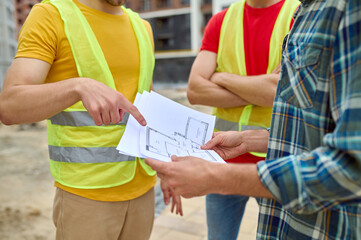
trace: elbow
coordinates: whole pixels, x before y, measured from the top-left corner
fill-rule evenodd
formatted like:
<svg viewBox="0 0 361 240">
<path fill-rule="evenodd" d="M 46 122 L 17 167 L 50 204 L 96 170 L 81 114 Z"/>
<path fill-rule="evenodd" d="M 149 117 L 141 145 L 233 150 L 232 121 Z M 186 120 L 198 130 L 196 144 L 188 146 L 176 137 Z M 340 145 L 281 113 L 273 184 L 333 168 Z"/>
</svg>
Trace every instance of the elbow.
<svg viewBox="0 0 361 240">
<path fill-rule="evenodd" d="M 199 103 L 197 102 L 196 93 L 189 87 L 188 86 L 187 92 L 187 96 L 189 103 L 193 105 Z"/>
<path fill-rule="evenodd" d="M 15 124 L 15 123 L 12 118 L 9 117 L 9 114 L 7 114 L 2 103 L 1 102 L 0 100 L 0 123 L 4 124 L 5 125 L 11 125 Z"/>
<path fill-rule="evenodd" d="M 275 94 L 270 94 L 272 95 L 268 98 L 267 103 L 267 107 L 273 107 L 274 102 L 275 98 Z"/>
<path fill-rule="evenodd" d="M 264 106 L 265 107 L 273 107 L 274 99 L 274 98 L 270 99 L 269 99 L 265 101 Z"/>
<path fill-rule="evenodd" d="M 4 113 L 3 108 L 0 100 L 0 123 L 7 125 L 8 125 L 6 120 L 4 116 Z"/>
<path fill-rule="evenodd" d="M 0 111 L 0 123 L 6 125 L 13 125 L 10 123 L 12 122 L 7 119 L 7 117 L 6 119 Z"/>
<path fill-rule="evenodd" d="M 269 98 L 262 98 L 264 99 L 260 99 L 258 102 L 252 103 L 254 104 L 261 107 L 273 107 L 274 99 L 272 98 L 273 99 Z"/>
<path fill-rule="evenodd" d="M 14 121 L 13 122 L 11 118 L 7 117 L 1 109 L 0 107 L 0 123 L 4 124 L 5 125 L 12 125 L 16 123 Z"/>
<path fill-rule="evenodd" d="M 262 92 L 260 95 L 262 96 L 262 101 L 260 105 L 264 107 L 273 107 L 273 105 L 275 98 L 277 90 L 279 74 L 272 74 L 273 78 L 271 78 L 271 82 L 269 84 L 265 85 L 266 92 Z"/>
<path fill-rule="evenodd" d="M 273 107 L 273 105 L 275 98 L 275 94 L 264 94 L 262 99 L 262 103 L 261 101 L 260 106 L 265 107 Z M 272 91 L 275 93 L 276 90 Z"/>
<path fill-rule="evenodd" d="M 198 88 L 196 83 L 197 77 L 196 79 L 193 75 L 192 77 L 192 71 L 189 77 L 187 89 L 186 95 L 187 93 L 187 98 L 190 104 L 195 105 L 193 104 L 197 104 L 197 98 L 196 100 L 197 92 L 197 88 Z"/>
<path fill-rule="evenodd" d="M 15 124 L 10 121 L 8 121 L 5 119 L 6 120 L 2 119 L 1 118 L 0 123 L 8 126 Z"/>
</svg>

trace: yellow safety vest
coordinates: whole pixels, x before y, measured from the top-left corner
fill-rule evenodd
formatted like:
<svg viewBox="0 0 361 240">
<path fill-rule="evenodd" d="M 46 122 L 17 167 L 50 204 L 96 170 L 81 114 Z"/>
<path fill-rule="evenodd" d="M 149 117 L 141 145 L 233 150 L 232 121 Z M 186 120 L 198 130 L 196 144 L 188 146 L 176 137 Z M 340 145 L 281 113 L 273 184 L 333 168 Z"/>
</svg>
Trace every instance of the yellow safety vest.
<svg viewBox="0 0 361 240">
<path fill-rule="evenodd" d="M 235 3 L 229 7 L 222 23 L 217 60 L 217 72 L 226 72 L 236 74 L 243 76 L 247 75 L 245 58 L 244 43 L 244 33 L 243 22 L 244 10 L 246 1 L 242 0 Z M 213 113 L 216 117 L 215 131 L 226 131 L 230 130 L 237 131 L 242 131 L 252 129 L 264 129 L 270 126 L 272 111 L 272 107 L 264 107 L 253 105 L 248 105 L 243 107 L 229 108 L 214 108 Z M 288 33 L 294 12 L 300 4 L 298 0 L 286 0 L 280 11 L 274 26 L 270 42 L 269 59 L 268 63 L 267 74 L 271 73 L 280 63 L 283 39 Z M 266 153 L 251 153 L 260 157 L 265 157 Z"/>
<path fill-rule="evenodd" d="M 106 126 L 96 126 L 93 120 L 81 102 L 77 103 L 47 120 L 49 153 L 51 173 L 56 181 L 66 186 L 82 189 L 91 189 L 111 187 L 124 184 L 133 179 L 137 163 L 136 158 L 120 154 L 116 148 L 124 132 L 127 118 L 118 124 Z M 70 0 L 44 0 L 57 8 L 64 23 L 65 32 L 73 53 L 79 77 L 88 77 L 101 82 L 114 89 L 115 83 L 100 46 L 92 30 L 85 17 L 77 6 Z M 151 84 L 154 65 L 154 55 L 150 37 L 141 19 L 137 13 L 123 7 L 123 11 L 127 13 L 138 41 L 140 56 L 140 69 L 138 87 L 138 92 L 149 91 Z M 148 175 L 153 176 L 155 173 L 143 160 L 139 159 L 140 164 Z"/>
</svg>

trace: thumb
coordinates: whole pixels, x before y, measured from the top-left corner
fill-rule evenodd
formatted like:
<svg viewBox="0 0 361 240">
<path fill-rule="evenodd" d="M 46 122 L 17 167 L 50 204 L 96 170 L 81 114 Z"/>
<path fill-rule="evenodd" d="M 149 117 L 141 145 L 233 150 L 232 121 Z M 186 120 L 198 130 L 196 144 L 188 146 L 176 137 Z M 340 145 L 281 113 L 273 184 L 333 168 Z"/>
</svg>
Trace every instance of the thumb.
<svg viewBox="0 0 361 240">
<path fill-rule="evenodd" d="M 202 147 L 201 145 L 201 149 L 206 149 L 204 150 L 212 149 L 217 145 L 220 143 L 220 138 L 217 136 L 216 136 L 213 138 L 205 144 Z"/>
<path fill-rule="evenodd" d="M 186 157 L 181 157 L 174 155 L 172 155 L 171 158 L 172 162 L 179 162 L 185 160 Z"/>
</svg>

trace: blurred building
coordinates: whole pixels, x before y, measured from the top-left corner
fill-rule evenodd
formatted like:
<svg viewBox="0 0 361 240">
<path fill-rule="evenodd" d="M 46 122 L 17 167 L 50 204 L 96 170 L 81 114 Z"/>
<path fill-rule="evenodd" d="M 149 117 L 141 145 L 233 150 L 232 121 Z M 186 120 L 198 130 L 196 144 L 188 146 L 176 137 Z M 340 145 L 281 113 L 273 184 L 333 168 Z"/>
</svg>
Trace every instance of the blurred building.
<svg viewBox="0 0 361 240">
<path fill-rule="evenodd" d="M 14 19 L 14 4 L 13 0 L 0 0 L 0 33 L 1 31 L 0 38 L 0 90 L 1 90 L 4 78 L 7 71 L 11 63 L 13 58 L 15 55 L 17 46 L 17 42 L 15 37 L 16 31 Z"/>
<path fill-rule="evenodd" d="M 16 24 L 16 28 L 17 36 L 28 15 L 32 7 L 36 4 L 42 1 L 40 0 L 15 0 L 15 5 L 16 10 L 15 12 Z"/>
<path fill-rule="evenodd" d="M 237 0 L 213 0 L 212 11 L 214 13 L 216 13 L 224 9 L 230 5 L 232 3 L 237 2 Z"/>
<path fill-rule="evenodd" d="M 201 45 L 201 41 L 203 34 L 204 28 L 208 21 L 214 13 L 218 12 L 236 0 L 142 0 L 130 0 L 126 2 L 126 6 L 139 13 L 141 17 L 149 21 L 152 27 L 154 36 L 156 62 L 154 76 L 154 83 L 167 85 L 168 84 L 181 83 L 186 84 L 192 64 L 198 52 Z"/>
</svg>

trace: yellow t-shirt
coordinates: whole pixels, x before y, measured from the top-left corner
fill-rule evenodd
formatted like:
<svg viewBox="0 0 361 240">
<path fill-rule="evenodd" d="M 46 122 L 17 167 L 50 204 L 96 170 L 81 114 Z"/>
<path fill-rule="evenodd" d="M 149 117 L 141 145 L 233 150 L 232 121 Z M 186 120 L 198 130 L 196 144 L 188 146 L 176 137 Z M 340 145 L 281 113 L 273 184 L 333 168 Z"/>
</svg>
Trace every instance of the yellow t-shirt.
<svg viewBox="0 0 361 240">
<path fill-rule="evenodd" d="M 125 12 L 123 15 L 115 15 L 109 14 L 93 9 L 73 0 L 85 16 L 93 31 L 101 47 L 106 60 L 115 82 L 116 89 L 124 95 L 129 100 L 133 102 L 137 93 L 140 62 L 138 43 L 129 19 Z M 50 4 L 37 4 L 33 8 L 28 17 L 20 32 L 18 50 L 15 58 L 22 58 L 20 57 L 40 59 L 52 65 L 46 80 L 46 83 L 56 82 L 79 76 L 69 43 L 64 32 L 64 25 L 56 8 Z M 129 182 L 123 185 L 109 188 L 95 189 L 78 189 L 65 186 L 55 181 L 55 186 L 77 195 L 95 200 L 104 201 L 124 201 L 136 198 L 144 194 L 155 185 L 156 180 L 156 176 L 149 176 L 142 168 L 138 161 L 136 171 L 133 179 Z M 153 39 L 151 27 L 148 22 L 143 21 L 151 39 Z"/>
</svg>

